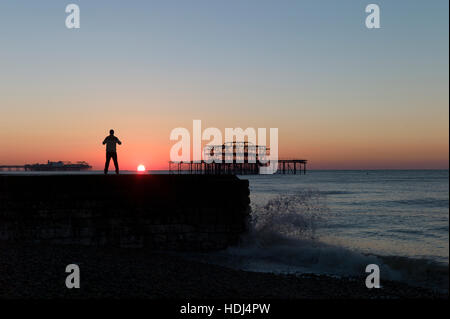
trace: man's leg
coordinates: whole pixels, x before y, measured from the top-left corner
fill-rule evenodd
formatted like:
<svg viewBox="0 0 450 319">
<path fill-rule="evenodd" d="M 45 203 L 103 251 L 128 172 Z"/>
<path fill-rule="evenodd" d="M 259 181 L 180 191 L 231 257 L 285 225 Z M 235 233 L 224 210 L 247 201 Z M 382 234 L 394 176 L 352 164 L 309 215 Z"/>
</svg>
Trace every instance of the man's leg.
<svg viewBox="0 0 450 319">
<path fill-rule="evenodd" d="M 119 168 L 117 156 L 117 153 L 113 153 L 112 156 L 114 164 L 116 170 L 116 174 L 119 174 Z"/>
<path fill-rule="evenodd" d="M 104 173 L 106 175 L 108 173 L 109 165 L 111 157 L 111 155 L 108 151 L 106 154 L 106 160 L 105 164 Z"/>
</svg>

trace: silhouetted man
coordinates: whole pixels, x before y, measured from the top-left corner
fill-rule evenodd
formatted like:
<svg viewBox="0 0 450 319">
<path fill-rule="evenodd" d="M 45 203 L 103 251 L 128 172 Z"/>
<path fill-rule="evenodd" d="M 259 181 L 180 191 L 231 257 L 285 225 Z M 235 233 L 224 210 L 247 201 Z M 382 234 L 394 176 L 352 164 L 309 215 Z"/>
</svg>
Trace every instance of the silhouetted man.
<svg viewBox="0 0 450 319">
<path fill-rule="evenodd" d="M 105 176 L 108 172 L 109 166 L 109 164 L 112 157 L 114 164 L 116 172 L 116 174 L 119 174 L 119 168 L 118 164 L 116 148 L 116 144 L 122 145 L 120 144 L 122 144 L 120 140 L 115 136 L 114 135 L 114 130 L 110 129 L 110 135 L 105 138 L 103 142 L 103 145 L 107 144 L 106 145 L 106 159 L 104 171 Z"/>
</svg>

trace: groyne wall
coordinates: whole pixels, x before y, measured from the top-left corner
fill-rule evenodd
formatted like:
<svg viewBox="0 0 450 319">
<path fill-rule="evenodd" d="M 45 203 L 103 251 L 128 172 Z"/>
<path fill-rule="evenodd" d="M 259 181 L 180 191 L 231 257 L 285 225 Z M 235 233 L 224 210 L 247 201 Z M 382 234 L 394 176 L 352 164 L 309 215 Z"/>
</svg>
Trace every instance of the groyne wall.
<svg viewBox="0 0 450 319">
<path fill-rule="evenodd" d="M 18 175 L 0 175 L 0 241 L 29 242 L 44 244 L 106 245 L 122 247 L 143 247 L 159 250 L 213 250 L 222 249 L 238 243 L 242 234 L 246 232 L 250 212 L 249 187 L 248 181 L 232 176 L 134 175 Z"/>
</svg>

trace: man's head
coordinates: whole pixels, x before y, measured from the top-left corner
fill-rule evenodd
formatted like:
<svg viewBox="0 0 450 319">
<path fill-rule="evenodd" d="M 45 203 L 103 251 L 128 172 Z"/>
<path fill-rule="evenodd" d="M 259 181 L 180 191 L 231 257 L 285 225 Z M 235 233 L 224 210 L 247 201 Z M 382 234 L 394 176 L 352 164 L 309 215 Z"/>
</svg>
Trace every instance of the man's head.
<svg viewBox="0 0 450 319">
<path fill-rule="evenodd" d="M 110 131 L 110 135 L 114 135 L 114 130 L 112 128 Z"/>
</svg>

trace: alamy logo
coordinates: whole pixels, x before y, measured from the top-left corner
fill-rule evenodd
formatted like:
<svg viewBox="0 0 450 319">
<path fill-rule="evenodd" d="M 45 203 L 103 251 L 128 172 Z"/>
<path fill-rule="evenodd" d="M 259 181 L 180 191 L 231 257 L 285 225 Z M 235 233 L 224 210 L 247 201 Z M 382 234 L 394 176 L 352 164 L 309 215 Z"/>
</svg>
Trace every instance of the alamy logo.
<svg viewBox="0 0 450 319">
<path fill-rule="evenodd" d="M 78 5 L 74 4 L 70 4 L 66 6 L 65 11 L 65 12 L 70 14 L 66 17 L 65 24 L 68 29 L 79 29 L 80 27 L 80 9 Z"/>
<path fill-rule="evenodd" d="M 277 172 L 278 168 L 278 128 L 270 128 L 270 149 L 268 146 L 268 141 L 266 128 L 260 128 L 256 129 L 250 127 L 245 129 L 239 128 L 225 128 L 225 142 L 223 142 L 223 136 L 221 130 L 213 127 L 207 128 L 202 132 L 201 124 L 201 120 L 193 120 L 192 148 L 192 163 L 224 163 L 228 164 L 235 163 L 256 163 L 259 165 L 261 174 L 273 174 Z M 191 162 L 191 135 L 188 129 L 179 127 L 172 130 L 170 136 L 170 141 L 179 141 L 172 146 L 170 152 L 170 161 L 176 163 L 184 163 Z M 203 148 L 202 141 L 209 141 Z"/>
<path fill-rule="evenodd" d="M 365 9 L 366 13 L 370 13 L 366 18 L 365 23 L 367 28 L 370 29 L 378 29 L 381 27 L 380 24 L 380 7 L 376 4 L 368 4 Z"/>
<path fill-rule="evenodd" d="M 66 268 L 66 273 L 70 273 L 66 278 L 65 285 L 66 283 L 66 287 L 70 289 L 75 288 L 80 288 L 80 269 L 78 265 L 74 264 L 68 264 Z"/>
<path fill-rule="evenodd" d="M 369 264 L 366 268 L 366 273 L 370 273 L 366 278 L 366 287 L 370 289 L 375 288 L 380 288 L 380 270 L 378 265 L 374 264 Z"/>
</svg>

